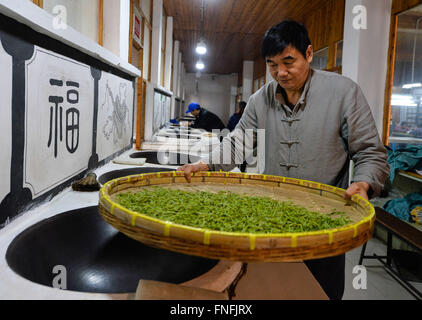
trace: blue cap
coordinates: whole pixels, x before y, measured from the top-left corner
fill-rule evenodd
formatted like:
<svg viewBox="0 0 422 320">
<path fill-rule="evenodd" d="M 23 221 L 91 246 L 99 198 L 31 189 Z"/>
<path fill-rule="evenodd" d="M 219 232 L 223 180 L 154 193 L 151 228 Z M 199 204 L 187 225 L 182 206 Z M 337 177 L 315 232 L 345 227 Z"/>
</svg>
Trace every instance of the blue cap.
<svg viewBox="0 0 422 320">
<path fill-rule="evenodd" d="M 187 109 L 186 114 L 190 113 L 195 110 L 201 107 L 200 106 L 198 103 L 190 103 L 188 107 L 188 111 Z"/>
</svg>

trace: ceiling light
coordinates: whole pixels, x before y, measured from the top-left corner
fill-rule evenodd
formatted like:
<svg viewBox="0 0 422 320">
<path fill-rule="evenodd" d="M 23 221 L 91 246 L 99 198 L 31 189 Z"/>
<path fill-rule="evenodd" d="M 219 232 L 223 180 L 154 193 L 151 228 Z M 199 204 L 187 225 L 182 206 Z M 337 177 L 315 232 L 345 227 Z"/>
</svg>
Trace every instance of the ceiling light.
<svg viewBox="0 0 422 320">
<path fill-rule="evenodd" d="M 413 96 L 405 95 L 399 95 L 393 94 L 392 97 L 391 105 L 394 106 L 412 107 L 416 107 L 417 105 L 414 99 L 413 100 Z"/>
<path fill-rule="evenodd" d="M 418 88 L 422 87 L 422 84 L 420 83 L 413 83 L 411 84 L 407 84 L 403 85 L 403 87 L 401 88 L 405 89 L 409 89 Z"/>
<path fill-rule="evenodd" d="M 197 46 L 196 48 L 196 52 L 201 55 L 202 55 L 206 54 L 207 50 L 206 46 L 205 45 L 204 41 L 200 41 Z"/>
<path fill-rule="evenodd" d="M 204 64 L 201 60 L 197 62 L 196 67 L 198 70 L 202 70 L 206 67 L 205 66 Z"/>
</svg>

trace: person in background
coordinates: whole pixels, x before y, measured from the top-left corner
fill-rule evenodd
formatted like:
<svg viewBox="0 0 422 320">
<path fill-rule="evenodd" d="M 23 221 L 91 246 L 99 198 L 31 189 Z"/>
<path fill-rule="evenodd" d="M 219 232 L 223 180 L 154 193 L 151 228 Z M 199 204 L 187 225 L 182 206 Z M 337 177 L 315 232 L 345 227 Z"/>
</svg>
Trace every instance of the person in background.
<svg viewBox="0 0 422 320">
<path fill-rule="evenodd" d="M 191 113 L 195 118 L 194 123 L 190 125 L 190 127 L 199 129 L 203 129 L 210 132 L 217 129 L 221 131 L 226 128 L 224 124 L 218 116 L 202 107 L 197 103 L 190 103 L 186 112 L 186 114 Z"/>
<path fill-rule="evenodd" d="M 422 136 L 422 127 L 420 127 L 416 125 L 410 129 L 409 133 L 410 135 L 415 137 L 417 138 L 421 138 Z"/>
<path fill-rule="evenodd" d="M 237 105 L 236 111 L 230 118 L 227 127 L 227 129 L 231 132 L 235 129 L 242 116 L 247 104 L 246 102 L 242 101 Z M 246 172 L 247 165 L 247 161 L 245 160 L 239 167 L 240 171 L 242 172 Z"/>
<path fill-rule="evenodd" d="M 231 131 L 233 131 L 237 125 L 243 114 L 244 110 L 246 107 L 247 103 L 243 101 L 241 101 L 238 105 L 236 112 L 231 116 L 227 125 L 227 129 Z"/>
<path fill-rule="evenodd" d="M 404 121 L 398 125 L 396 124 L 393 129 L 395 131 L 393 132 L 404 133 L 408 133 L 411 129 L 411 127 L 408 122 Z"/>
<path fill-rule="evenodd" d="M 232 159 L 232 164 L 225 164 L 223 158 L 225 150 L 231 151 L 233 159 L 237 158 L 246 159 L 242 151 L 235 146 L 236 137 L 240 137 L 248 130 L 263 130 L 265 135 L 265 158 L 263 174 L 281 176 L 313 181 L 346 189 L 344 197 L 349 200 L 355 193 L 366 199 L 379 195 L 384 186 L 389 173 L 386 150 L 379 136 L 371 110 L 359 85 L 344 76 L 334 73 L 311 69 L 310 64 L 313 58 L 313 50 L 306 27 L 299 23 L 291 20 L 285 20 L 267 31 L 262 44 L 261 53 L 274 80 L 265 85 L 249 98 L 247 106 L 235 130 L 229 134 L 212 154 L 203 157 L 204 160 L 194 164 L 181 166 L 178 170 L 183 171 L 188 182 L 191 178 L 191 174 L 200 171 L 232 171 L 236 165 Z M 345 285 L 345 254 L 332 257 L 303 261 L 330 299 L 337 300 L 342 299 Z M 355 163 L 353 179 L 349 185 L 349 173 L 350 159 Z"/>
</svg>

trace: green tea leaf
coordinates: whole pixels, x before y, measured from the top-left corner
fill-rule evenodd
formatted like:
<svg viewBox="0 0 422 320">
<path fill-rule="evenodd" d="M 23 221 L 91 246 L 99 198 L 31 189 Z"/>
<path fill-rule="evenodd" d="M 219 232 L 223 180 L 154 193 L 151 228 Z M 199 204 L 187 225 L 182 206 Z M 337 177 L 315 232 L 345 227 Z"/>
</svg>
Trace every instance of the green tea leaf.
<svg viewBox="0 0 422 320">
<path fill-rule="evenodd" d="M 275 233 L 290 233 L 315 231 L 342 227 L 350 223 L 350 218 L 346 216 L 344 212 L 338 212 L 334 210 L 328 214 L 311 211 L 303 207 L 295 205 L 291 202 L 283 202 L 264 197 L 249 196 L 226 192 L 215 193 L 200 191 L 190 192 L 159 187 L 154 187 L 134 193 L 129 192 L 117 194 L 117 202 L 127 209 L 137 212 L 162 220 L 178 224 L 194 227 L 227 232 L 258 233 L 270 234 Z"/>
</svg>

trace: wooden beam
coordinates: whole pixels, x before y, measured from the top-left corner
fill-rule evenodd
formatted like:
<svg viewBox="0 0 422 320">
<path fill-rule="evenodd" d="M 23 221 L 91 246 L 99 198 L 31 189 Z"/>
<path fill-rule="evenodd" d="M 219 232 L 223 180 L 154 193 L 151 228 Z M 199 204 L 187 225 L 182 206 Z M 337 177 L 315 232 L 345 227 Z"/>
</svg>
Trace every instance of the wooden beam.
<svg viewBox="0 0 422 320">
<path fill-rule="evenodd" d="M 393 0 L 392 7 L 392 14 L 394 15 L 399 14 L 407 10 L 415 7 L 422 3 L 422 0 Z"/>
<path fill-rule="evenodd" d="M 141 149 L 142 137 L 141 131 L 142 123 L 144 120 L 142 107 L 143 105 L 143 101 L 145 98 L 143 95 L 143 79 L 138 77 L 137 82 L 137 109 L 136 130 L 136 149 L 139 150 Z"/>
<path fill-rule="evenodd" d="M 99 19 L 98 38 L 98 44 L 103 47 L 104 26 L 104 0 L 99 0 L 99 13 L 98 11 Z"/>
<path fill-rule="evenodd" d="M 398 21 L 398 15 L 392 15 L 391 19 L 390 34 L 389 46 L 388 57 L 388 67 L 386 81 L 384 103 L 383 128 L 383 134 L 382 138 L 384 145 L 388 146 L 389 142 L 390 129 L 391 109 L 391 100 L 394 83 L 395 62 L 396 54 L 397 33 Z"/>
<path fill-rule="evenodd" d="M 43 0 L 33 0 L 33 3 L 40 7 L 40 8 L 44 8 Z"/>
<path fill-rule="evenodd" d="M 328 53 L 328 58 L 327 69 L 332 69 L 336 67 L 337 51 L 337 43 L 330 43 Z"/>
<path fill-rule="evenodd" d="M 145 28 L 145 23 L 147 20 L 143 13 L 142 12 L 141 10 L 142 19 L 141 20 L 141 37 L 142 47 L 144 47 Z M 140 11 L 140 8 L 139 9 Z"/>
<path fill-rule="evenodd" d="M 141 48 L 138 53 L 138 67 L 141 71 L 142 75 L 137 80 L 137 108 L 136 131 L 136 149 L 141 151 L 141 144 L 143 140 L 143 131 L 145 119 L 145 109 L 144 111 L 145 104 L 144 102 L 146 98 L 144 92 L 144 86 L 146 86 L 146 83 L 144 83 L 143 76 L 144 69 L 143 66 L 143 60 L 144 50 L 145 49 Z M 143 21 L 146 18 L 142 18 Z"/>
<path fill-rule="evenodd" d="M 145 119 L 146 93 L 146 81 L 142 79 L 142 96 L 143 96 L 141 108 L 141 114 L 143 121 L 141 121 L 140 131 L 140 135 L 141 137 L 140 141 L 142 141 L 144 140 L 145 132 Z"/>
<path fill-rule="evenodd" d="M 133 41 L 133 23 L 134 5 L 134 0 L 131 0 L 130 3 L 130 20 L 129 25 L 130 23 L 129 34 L 129 54 L 128 61 L 131 65 L 132 61 Z"/>
</svg>

